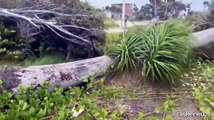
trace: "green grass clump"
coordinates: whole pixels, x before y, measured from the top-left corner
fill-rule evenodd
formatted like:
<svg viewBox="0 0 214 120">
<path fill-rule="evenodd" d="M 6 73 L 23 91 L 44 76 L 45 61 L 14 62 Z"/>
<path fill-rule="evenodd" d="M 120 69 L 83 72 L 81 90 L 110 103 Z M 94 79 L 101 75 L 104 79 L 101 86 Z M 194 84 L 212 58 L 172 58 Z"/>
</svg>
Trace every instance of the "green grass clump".
<svg viewBox="0 0 214 120">
<path fill-rule="evenodd" d="M 191 30 L 186 27 L 182 22 L 176 20 L 172 20 L 160 25 L 150 27 L 150 28 L 145 30 L 141 33 L 127 35 L 128 37 L 117 46 L 114 50 L 110 51 L 110 55 L 115 59 L 114 65 L 116 70 L 120 70 L 135 69 L 135 70 L 142 69 L 142 75 L 144 79 L 150 77 L 154 80 L 166 81 L 170 83 L 175 83 L 176 80 L 178 80 L 187 67 L 189 60 L 190 60 L 191 50 L 190 40 L 191 36 Z"/>
<path fill-rule="evenodd" d="M 115 20 L 107 19 L 109 20 L 105 20 L 104 23 L 104 28 L 108 29 L 109 28 L 114 28 L 119 27 L 119 24 L 116 23 Z"/>
<path fill-rule="evenodd" d="M 22 66 L 26 66 L 39 65 L 54 64 L 59 63 L 63 63 L 61 62 L 65 61 L 63 56 L 55 55 L 45 55 L 45 56 L 38 58 L 34 60 L 30 59 L 27 59 L 21 63 L 19 64 Z"/>
<path fill-rule="evenodd" d="M 106 43 L 103 49 L 104 52 L 106 53 L 110 50 L 114 49 L 116 45 L 120 43 L 122 38 L 122 33 L 109 33 L 108 32 L 107 37 Z"/>
<path fill-rule="evenodd" d="M 65 62 L 65 60 L 64 56 L 56 55 L 43 55 L 45 56 L 41 56 L 40 58 L 30 58 L 26 59 L 23 61 L 0 61 L 0 68 L 6 66 L 24 66 L 24 67 L 36 65 L 42 65 L 51 64 L 55 64 Z"/>
<path fill-rule="evenodd" d="M 122 38 L 122 33 L 109 33 L 105 36 L 107 37 L 107 42 L 118 43 L 120 43 L 120 41 Z"/>
</svg>

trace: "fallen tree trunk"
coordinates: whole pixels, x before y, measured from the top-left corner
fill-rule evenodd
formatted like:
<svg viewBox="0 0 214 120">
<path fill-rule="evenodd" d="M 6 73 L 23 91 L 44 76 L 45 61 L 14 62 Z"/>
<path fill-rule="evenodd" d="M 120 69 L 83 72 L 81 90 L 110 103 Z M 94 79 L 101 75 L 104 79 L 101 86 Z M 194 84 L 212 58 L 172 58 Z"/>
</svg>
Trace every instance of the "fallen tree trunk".
<svg viewBox="0 0 214 120">
<path fill-rule="evenodd" d="M 194 50 L 197 55 L 205 59 L 214 60 L 214 28 L 212 28 L 198 32 L 194 33 L 193 36 L 194 36 L 193 43 Z"/>
<path fill-rule="evenodd" d="M 193 43 L 194 47 L 199 47 L 206 46 L 206 45 L 211 43 L 214 42 L 214 28 L 209 28 L 211 29 L 204 30 L 199 32 L 193 33 L 194 38 Z"/>
<path fill-rule="evenodd" d="M 53 89 L 56 85 L 60 85 L 63 89 L 66 89 L 70 87 L 70 86 L 74 86 L 79 85 L 84 83 L 84 79 L 90 76 L 94 76 L 97 71 L 101 74 L 103 74 L 111 64 L 113 60 L 107 56 L 102 56 L 100 57 L 94 58 L 67 63 L 56 64 L 52 65 L 34 66 L 29 67 L 25 68 L 5 68 L 1 70 L 0 71 L 0 79 L 3 80 L 4 85 L 5 89 L 9 89 L 13 91 L 14 92 L 19 92 L 18 86 L 20 85 L 25 86 L 37 86 L 41 83 L 43 83 L 47 81 L 51 83 L 52 87 L 51 85 L 50 91 L 53 91 Z M 214 33 L 214 28 L 200 32 L 194 33 L 195 38 L 193 42 L 194 46 L 196 49 L 207 45 L 213 43 Z M 212 50 L 211 53 L 213 53 Z"/>
<path fill-rule="evenodd" d="M 107 56 L 103 56 L 101 57 L 93 58 L 74 62 L 58 64 L 50 65 L 35 66 L 31 66 L 26 68 L 5 68 L 0 70 L 0 79 L 3 80 L 3 85 L 5 89 L 7 89 L 11 90 L 16 93 L 19 92 L 19 86 L 37 86 L 42 83 L 49 82 L 51 83 L 50 91 L 53 91 L 55 86 L 59 85 L 64 89 L 66 89 L 70 87 L 70 86 L 74 86 L 79 85 L 84 83 L 83 80 L 90 76 L 92 76 L 96 74 L 96 73 L 101 74 L 103 74 L 111 63 L 112 63 L 112 60 Z"/>
</svg>

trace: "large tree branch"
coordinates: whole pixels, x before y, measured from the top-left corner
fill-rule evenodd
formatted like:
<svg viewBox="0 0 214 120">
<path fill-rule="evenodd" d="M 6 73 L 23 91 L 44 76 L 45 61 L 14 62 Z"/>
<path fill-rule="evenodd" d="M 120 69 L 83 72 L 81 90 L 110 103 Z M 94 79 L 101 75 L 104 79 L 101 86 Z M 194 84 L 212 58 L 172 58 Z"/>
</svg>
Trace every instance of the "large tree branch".
<svg viewBox="0 0 214 120">
<path fill-rule="evenodd" d="M 12 17 L 16 19 L 20 19 L 26 21 L 31 25 L 36 28 L 39 29 L 43 27 L 44 27 L 50 30 L 54 33 L 59 37 L 63 39 L 67 40 L 74 43 L 82 45 L 90 44 L 92 43 L 88 40 L 80 36 L 74 34 L 65 29 L 65 28 L 69 27 L 70 28 L 77 28 L 89 31 L 93 31 L 93 30 L 79 26 L 73 25 L 56 25 L 52 22 L 50 22 L 40 18 L 37 16 L 33 18 L 26 16 L 25 16 L 22 14 L 17 14 L 20 13 L 30 12 L 43 13 L 54 13 L 54 12 L 49 11 L 45 10 L 30 10 L 18 11 L 18 12 L 15 10 L 0 9 L 0 16 L 8 17 Z M 55 13 L 56 14 L 60 15 L 65 16 L 73 17 L 73 15 L 71 15 L 60 13 Z"/>
</svg>

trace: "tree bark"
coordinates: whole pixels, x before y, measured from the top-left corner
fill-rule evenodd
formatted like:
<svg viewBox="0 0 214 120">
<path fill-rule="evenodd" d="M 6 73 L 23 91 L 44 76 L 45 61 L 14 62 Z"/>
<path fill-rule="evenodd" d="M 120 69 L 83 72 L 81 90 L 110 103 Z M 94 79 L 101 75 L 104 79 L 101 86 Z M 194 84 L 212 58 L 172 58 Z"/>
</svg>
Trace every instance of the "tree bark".
<svg viewBox="0 0 214 120">
<path fill-rule="evenodd" d="M 193 36 L 194 36 L 193 39 L 194 37 L 193 42 L 194 52 L 195 52 L 197 56 L 201 57 L 203 59 L 214 60 L 214 28 L 212 28 L 198 32 L 194 33 Z"/>
<path fill-rule="evenodd" d="M 83 60 L 72 62 L 57 64 L 52 65 L 32 66 L 25 68 L 4 68 L 0 70 L 0 79 L 3 80 L 3 87 L 6 89 L 12 90 L 13 92 L 18 93 L 19 91 L 19 85 L 24 86 L 37 86 L 41 83 L 48 82 L 51 84 L 50 91 L 53 91 L 55 86 L 59 85 L 64 89 L 66 89 L 70 87 L 70 86 L 74 86 L 79 85 L 84 83 L 84 79 L 91 76 L 96 75 L 96 73 L 100 75 L 104 73 L 112 62 L 112 58 L 111 60 L 108 56 L 102 56 L 100 57 L 99 57 Z"/>
</svg>

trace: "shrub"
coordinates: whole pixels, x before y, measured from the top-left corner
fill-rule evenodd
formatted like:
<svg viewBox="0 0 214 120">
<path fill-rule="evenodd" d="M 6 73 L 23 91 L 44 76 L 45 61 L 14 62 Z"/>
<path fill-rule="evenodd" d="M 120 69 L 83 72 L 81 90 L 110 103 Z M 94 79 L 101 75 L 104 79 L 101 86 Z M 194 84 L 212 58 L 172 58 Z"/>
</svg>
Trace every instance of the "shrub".
<svg viewBox="0 0 214 120">
<path fill-rule="evenodd" d="M 26 41 L 25 39 L 21 39 L 18 34 L 17 30 L 13 28 L 6 28 L 2 25 L 2 21 L 0 18 L 0 53 L 1 57 L 0 60 L 4 60 L 15 61 L 19 60 L 23 55 L 23 51 L 24 49 L 27 45 Z"/>
<path fill-rule="evenodd" d="M 187 66 L 189 61 L 191 51 L 190 40 L 191 30 L 187 28 L 182 22 L 173 20 L 160 25 L 151 27 L 140 34 L 134 34 L 130 35 L 115 48 L 117 49 L 112 50 L 109 54 L 115 59 L 114 68 L 116 70 L 138 69 L 142 69 L 142 74 L 143 78 L 152 77 L 153 80 L 157 80 L 166 81 L 170 83 L 174 83 L 176 79 L 178 79 Z"/>
<path fill-rule="evenodd" d="M 132 34 L 129 35 L 128 34 L 124 40 L 121 40 L 120 44 L 118 44 L 115 48 L 110 51 L 109 50 L 109 55 L 113 57 L 115 60 L 114 66 L 116 66 L 115 69 L 116 70 L 122 71 L 126 69 L 130 70 L 134 69 L 139 65 L 141 61 L 144 57 L 142 53 L 143 53 L 142 48 L 142 40 L 140 36 Z"/>
<path fill-rule="evenodd" d="M 166 23 L 155 27 L 153 27 L 143 34 L 143 50 L 146 55 L 146 56 L 143 61 L 143 76 L 147 77 L 150 75 L 152 76 L 153 80 L 166 80 L 171 83 L 174 83 L 176 79 L 180 78 L 180 77 L 182 73 L 187 67 L 189 60 L 191 51 L 190 40 L 191 30 L 187 28 L 186 27 L 182 22 L 178 21 L 170 21 Z"/>
</svg>

